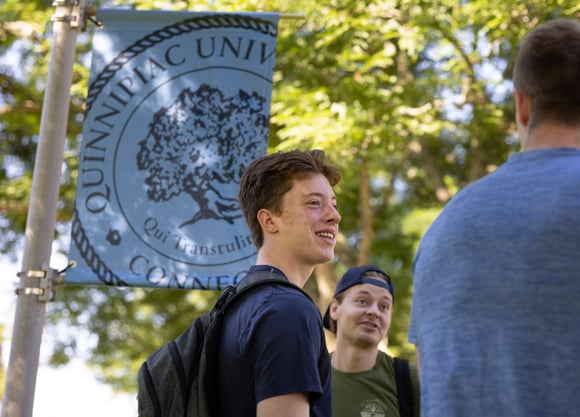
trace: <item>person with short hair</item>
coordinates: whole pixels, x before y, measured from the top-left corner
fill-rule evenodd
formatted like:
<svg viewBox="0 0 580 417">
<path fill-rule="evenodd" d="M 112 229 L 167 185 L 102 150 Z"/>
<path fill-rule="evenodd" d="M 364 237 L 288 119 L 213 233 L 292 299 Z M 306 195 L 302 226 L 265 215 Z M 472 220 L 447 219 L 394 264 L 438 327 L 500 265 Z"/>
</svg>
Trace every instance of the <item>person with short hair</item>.
<svg viewBox="0 0 580 417">
<path fill-rule="evenodd" d="M 368 416 L 378 416 L 401 417 L 400 406 L 407 406 L 409 415 L 418 415 L 419 407 L 419 396 L 418 379 L 415 367 L 411 365 L 407 375 L 400 375 L 407 377 L 411 385 L 410 398 L 404 398 L 405 391 L 398 392 L 396 379 L 394 358 L 379 349 L 379 345 L 385 340 L 390 327 L 395 297 L 395 290 L 391 278 L 380 268 L 370 265 L 349 268 L 337 284 L 336 290 L 324 317 L 324 326 L 336 335 L 336 350 L 331 354 L 332 376 L 333 417 Z"/>
<path fill-rule="evenodd" d="M 422 238 L 414 262 L 414 282 L 409 339 L 417 348 L 421 390 L 422 417 L 574 417 L 580 410 L 580 237 L 580 21 L 568 19 L 557 19 L 536 27 L 525 37 L 518 52 L 513 75 L 517 130 L 524 151 L 513 155 L 494 172 L 462 189 L 446 206 Z"/>
<path fill-rule="evenodd" d="M 326 161 L 324 153 L 319 150 L 303 151 L 296 150 L 270 154 L 253 161 L 242 174 L 239 192 L 239 201 L 258 251 L 256 264 L 249 269 L 249 274 L 264 271 L 295 284 L 296 288 L 276 283 L 263 284 L 245 295 L 229 309 L 224 318 L 218 358 L 218 417 L 331 417 L 330 363 L 320 312 L 314 303 L 300 290 L 308 280 L 316 265 L 332 261 L 341 217 L 337 209 L 337 200 L 333 188 L 341 179 L 338 169 Z"/>
</svg>

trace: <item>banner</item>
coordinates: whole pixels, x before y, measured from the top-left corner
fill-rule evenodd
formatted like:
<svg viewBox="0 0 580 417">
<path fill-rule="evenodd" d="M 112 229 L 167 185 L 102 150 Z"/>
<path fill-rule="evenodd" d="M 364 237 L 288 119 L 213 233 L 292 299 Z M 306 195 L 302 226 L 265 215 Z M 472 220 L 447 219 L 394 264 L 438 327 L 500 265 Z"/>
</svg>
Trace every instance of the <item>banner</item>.
<svg viewBox="0 0 580 417">
<path fill-rule="evenodd" d="M 66 273 L 66 284 L 77 284 L 218 290 L 239 280 L 255 261 L 256 250 L 237 201 L 240 174 L 251 161 L 267 152 L 272 81 L 276 48 L 278 15 L 258 13 L 209 13 L 109 10 L 99 10 L 96 17 L 104 26 L 94 34 L 91 71 L 79 164 L 75 210 L 72 225 L 69 261 L 77 264 Z"/>
</svg>

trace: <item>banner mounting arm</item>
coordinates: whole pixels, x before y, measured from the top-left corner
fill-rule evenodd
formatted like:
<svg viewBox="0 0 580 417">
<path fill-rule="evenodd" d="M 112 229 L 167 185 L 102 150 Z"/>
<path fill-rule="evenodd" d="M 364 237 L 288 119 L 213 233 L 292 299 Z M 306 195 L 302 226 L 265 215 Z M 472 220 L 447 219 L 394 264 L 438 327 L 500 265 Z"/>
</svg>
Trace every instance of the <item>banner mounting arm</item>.
<svg viewBox="0 0 580 417">
<path fill-rule="evenodd" d="M 38 301 L 45 303 L 54 301 L 56 294 L 56 287 L 60 285 L 64 285 L 64 277 L 63 272 L 71 266 L 69 265 L 64 270 L 60 271 L 52 268 L 46 267 L 40 270 L 31 270 L 18 272 L 17 275 L 25 286 L 17 288 L 15 291 L 16 296 L 27 295 L 31 295 L 38 296 Z"/>
<path fill-rule="evenodd" d="M 86 6 L 86 0 L 54 0 L 52 5 L 57 8 L 57 12 L 50 18 L 54 22 L 68 22 L 70 27 L 84 32 L 86 29 L 86 22 L 89 17 L 97 12 L 94 8 Z M 61 12 L 64 8 L 65 13 Z"/>
</svg>

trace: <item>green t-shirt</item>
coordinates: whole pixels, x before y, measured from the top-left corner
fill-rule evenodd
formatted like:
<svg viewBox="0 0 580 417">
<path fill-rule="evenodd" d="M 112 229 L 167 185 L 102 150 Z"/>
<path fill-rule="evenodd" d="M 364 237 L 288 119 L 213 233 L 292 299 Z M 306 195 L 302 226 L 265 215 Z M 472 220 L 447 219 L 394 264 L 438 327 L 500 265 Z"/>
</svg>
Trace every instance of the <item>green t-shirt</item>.
<svg viewBox="0 0 580 417">
<path fill-rule="evenodd" d="M 345 373 L 332 368 L 332 383 L 333 417 L 399 417 L 399 410 L 393 358 L 380 351 L 375 366 L 370 370 L 361 372 Z M 418 380 L 415 367 L 411 365 L 411 380 L 413 388 L 414 411 L 416 417 L 419 410 L 418 393 Z"/>
</svg>

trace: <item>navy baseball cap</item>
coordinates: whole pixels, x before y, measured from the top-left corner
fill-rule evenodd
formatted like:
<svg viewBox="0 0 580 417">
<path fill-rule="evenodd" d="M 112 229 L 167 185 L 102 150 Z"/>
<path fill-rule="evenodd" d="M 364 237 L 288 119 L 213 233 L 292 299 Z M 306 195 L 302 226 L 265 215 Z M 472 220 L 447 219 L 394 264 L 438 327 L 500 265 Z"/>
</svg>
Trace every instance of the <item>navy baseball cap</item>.
<svg viewBox="0 0 580 417">
<path fill-rule="evenodd" d="M 339 294 L 356 285 L 369 284 L 377 286 L 388 290 L 392 296 L 394 304 L 395 296 L 395 289 L 390 276 L 378 267 L 370 265 L 362 265 L 364 266 L 353 267 L 346 271 L 346 272 L 337 284 L 333 298 L 336 298 Z M 331 330 L 330 324 L 332 319 L 330 317 L 330 304 L 323 318 L 324 327 Z M 384 276 L 387 281 L 373 277 L 364 276 L 366 272 L 370 272 L 371 271 L 377 272 Z"/>
</svg>

